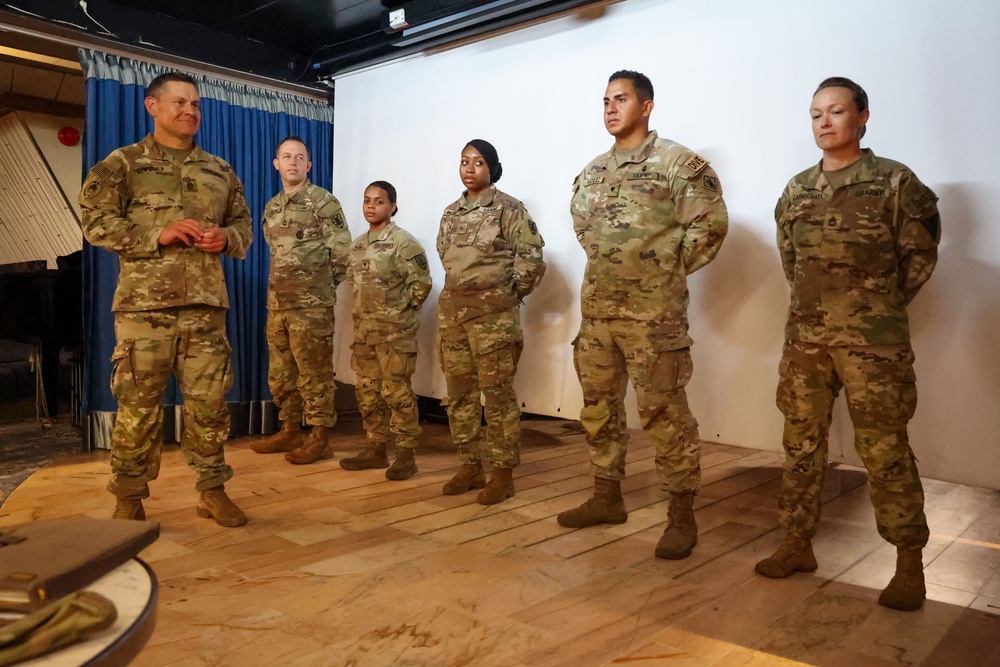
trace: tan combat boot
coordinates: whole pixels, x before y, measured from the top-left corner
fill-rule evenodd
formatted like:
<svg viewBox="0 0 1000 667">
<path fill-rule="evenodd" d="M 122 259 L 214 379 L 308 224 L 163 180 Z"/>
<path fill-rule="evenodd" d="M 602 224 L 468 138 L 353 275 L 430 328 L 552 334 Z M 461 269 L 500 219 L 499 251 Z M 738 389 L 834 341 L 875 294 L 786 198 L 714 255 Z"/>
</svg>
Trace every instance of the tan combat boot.
<svg viewBox="0 0 1000 667">
<path fill-rule="evenodd" d="M 111 518 L 116 519 L 145 521 L 145 512 L 141 500 L 130 500 L 118 499 Z"/>
<path fill-rule="evenodd" d="M 465 463 L 456 475 L 448 482 L 444 485 L 443 490 L 444 495 L 459 495 L 473 489 L 481 489 L 486 486 L 486 478 L 481 462 L 478 461 L 474 463 Z"/>
<path fill-rule="evenodd" d="M 279 431 L 265 440 L 259 441 L 251 444 L 251 449 L 255 452 L 261 454 L 267 454 L 292 451 L 302 445 L 302 428 L 299 420 L 290 420 L 283 422 L 282 427 Z"/>
<path fill-rule="evenodd" d="M 670 492 L 669 524 L 657 544 L 655 550 L 655 556 L 662 559 L 678 560 L 686 558 L 690 555 L 693 548 L 697 543 L 697 526 L 693 510 L 694 492 L 688 492 L 678 493 Z"/>
<path fill-rule="evenodd" d="M 755 566 L 755 572 L 770 578 L 786 578 L 796 572 L 814 572 L 818 567 L 813 551 L 810 538 L 787 535 L 785 543 L 769 558 L 759 561 Z"/>
<path fill-rule="evenodd" d="M 386 478 L 390 480 L 397 481 L 408 479 L 419 471 L 415 462 L 415 453 L 413 448 L 398 448 L 396 454 L 396 458 L 385 474 Z"/>
<path fill-rule="evenodd" d="M 389 463 L 386 452 L 386 444 L 383 442 L 371 442 L 356 456 L 342 459 L 339 463 L 341 468 L 352 471 L 375 468 L 385 468 L 389 467 Z"/>
<path fill-rule="evenodd" d="M 332 458 L 334 454 L 332 447 L 329 441 L 329 428 L 324 426 L 314 426 L 312 430 L 302 446 L 286 454 L 284 459 L 293 464 L 304 465 Z"/>
<path fill-rule="evenodd" d="M 492 505 L 497 504 L 515 495 L 515 491 L 512 478 L 512 469 L 506 468 L 494 467 L 489 481 L 483 490 L 477 496 L 477 503 L 484 505 Z"/>
<path fill-rule="evenodd" d="M 591 526 L 599 523 L 620 524 L 627 521 L 628 515 L 621 493 L 620 481 L 595 477 L 595 487 L 593 497 L 576 508 L 562 512 L 557 516 L 557 520 L 560 525 L 571 528 L 579 528 Z"/>
<path fill-rule="evenodd" d="M 203 518 L 212 518 L 218 525 L 226 527 L 234 527 L 241 526 L 247 523 L 247 517 L 244 512 L 237 507 L 225 492 L 224 486 L 220 486 L 201 492 L 199 498 L 196 509 L 197 515 Z"/>
<path fill-rule="evenodd" d="M 923 604 L 926 594 L 922 560 L 922 549 L 913 550 L 897 548 L 897 558 L 896 571 L 888 585 L 881 593 L 879 599 L 879 604 L 889 608 L 905 611 L 911 611 L 919 609 Z"/>
</svg>

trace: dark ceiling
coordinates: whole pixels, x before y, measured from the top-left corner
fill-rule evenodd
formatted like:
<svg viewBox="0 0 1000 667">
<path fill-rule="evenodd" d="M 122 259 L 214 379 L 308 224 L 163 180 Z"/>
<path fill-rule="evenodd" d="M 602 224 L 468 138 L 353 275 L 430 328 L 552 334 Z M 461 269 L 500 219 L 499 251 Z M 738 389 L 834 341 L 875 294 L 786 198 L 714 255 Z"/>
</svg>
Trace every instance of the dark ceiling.
<svg viewBox="0 0 1000 667">
<path fill-rule="evenodd" d="M 86 0 L 0 0 L 0 25 L 42 25 L 68 42 L 84 36 L 99 46 L 101 41 L 148 53 L 159 53 L 267 78 L 319 88 L 323 79 L 364 65 L 378 63 L 452 41 L 581 6 L 595 0 L 493 0 L 489 2 L 462 0 Z M 388 29 L 388 10 L 404 9 L 407 28 Z"/>
</svg>

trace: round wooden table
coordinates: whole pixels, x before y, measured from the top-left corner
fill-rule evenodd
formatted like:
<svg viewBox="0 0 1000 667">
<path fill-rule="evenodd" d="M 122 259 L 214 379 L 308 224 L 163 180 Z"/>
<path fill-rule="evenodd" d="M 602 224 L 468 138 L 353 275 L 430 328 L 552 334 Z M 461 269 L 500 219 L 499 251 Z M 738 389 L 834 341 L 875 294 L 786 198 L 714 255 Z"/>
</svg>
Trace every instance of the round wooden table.
<svg viewBox="0 0 1000 667">
<path fill-rule="evenodd" d="M 17 667 L 120 667 L 129 664 L 143 648 L 154 630 L 158 595 L 158 581 L 152 569 L 138 558 L 133 558 L 85 588 L 100 594 L 113 601 L 119 615 L 111 627 L 90 637 L 84 641 L 22 663 L 18 663 Z"/>
</svg>

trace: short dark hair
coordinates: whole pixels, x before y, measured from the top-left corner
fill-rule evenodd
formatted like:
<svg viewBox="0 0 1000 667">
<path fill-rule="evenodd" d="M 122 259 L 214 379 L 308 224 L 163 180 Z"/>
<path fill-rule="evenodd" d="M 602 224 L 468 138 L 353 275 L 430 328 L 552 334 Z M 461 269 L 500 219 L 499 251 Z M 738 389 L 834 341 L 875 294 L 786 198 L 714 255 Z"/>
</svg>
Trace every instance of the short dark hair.
<svg viewBox="0 0 1000 667">
<path fill-rule="evenodd" d="M 279 141 L 276 147 L 276 157 L 278 157 L 281 147 L 285 142 L 294 141 L 300 143 L 305 147 L 307 160 L 311 160 L 311 156 L 309 148 L 305 141 L 301 137 L 294 135 L 289 135 Z"/>
<path fill-rule="evenodd" d="M 653 86 L 650 79 L 645 75 L 639 72 L 630 70 L 620 70 L 613 73 L 609 78 L 608 83 L 618 80 L 627 80 L 631 82 L 640 100 L 640 101 L 653 100 L 654 96 Z"/>
<path fill-rule="evenodd" d="M 161 90 L 168 82 L 178 82 L 190 84 L 197 89 L 197 83 L 191 76 L 185 73 L 177 71 L 169 71 L 154 78 L 147 87 L 146 92 L 146 97 L 158 97 Z"/>
<path fill-rule="evenodd" d="M 396 205 L 397 199 L 397 192 L 394 186 L 389 182 L 382 180 L 376 180 L 369 184 L 366 189 L 372 187 L 378 188 L 386 192 L 386 194 L 390 203 L 394 205 L 393 215 L 398 214 L 398 206 Z"/>
<path fill-rule="evenodd" d="M 814 93 L 814 96 L 822 90 L 827 88 L 836 87 L 844 88 L 850 91 L 853 99 L 859 112 L 863 112 L 869 108 L 869 102 L 867 93 L 861 86 L 852 80 L 845 77 L 830 77 L 821 82 Z M 862 127 L 861 137 L 864 137 L 868 127 Z"/>
<path fill-rule="evenodd" d="M 846 88 L 850 91 L 859 112 L 869 109 L 869 102 L 867 94 L 861 86 L 852 80 L 845 77 L 830 77 L 821 82 L 814 93 L 814 96 L 822 90 L 827 88 L 836 87 Z"/>
</svg>

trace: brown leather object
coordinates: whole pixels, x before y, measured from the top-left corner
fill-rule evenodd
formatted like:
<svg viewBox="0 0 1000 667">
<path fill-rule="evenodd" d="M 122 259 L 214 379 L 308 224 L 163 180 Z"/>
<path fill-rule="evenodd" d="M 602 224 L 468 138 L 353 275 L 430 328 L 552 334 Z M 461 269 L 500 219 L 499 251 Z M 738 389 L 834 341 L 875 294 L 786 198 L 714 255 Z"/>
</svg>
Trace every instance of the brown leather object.
<svg viewBox="0 0 1000 667">
<path fill-rule="evenodd" d="M 159 524 L 155 522 L 128 521 L 87 518 L 71 518 L 35 522 L 0 531 L 0 610 L 29 611 L 84 587 L 132 558 L 159 537 Z"/>
</svg>

